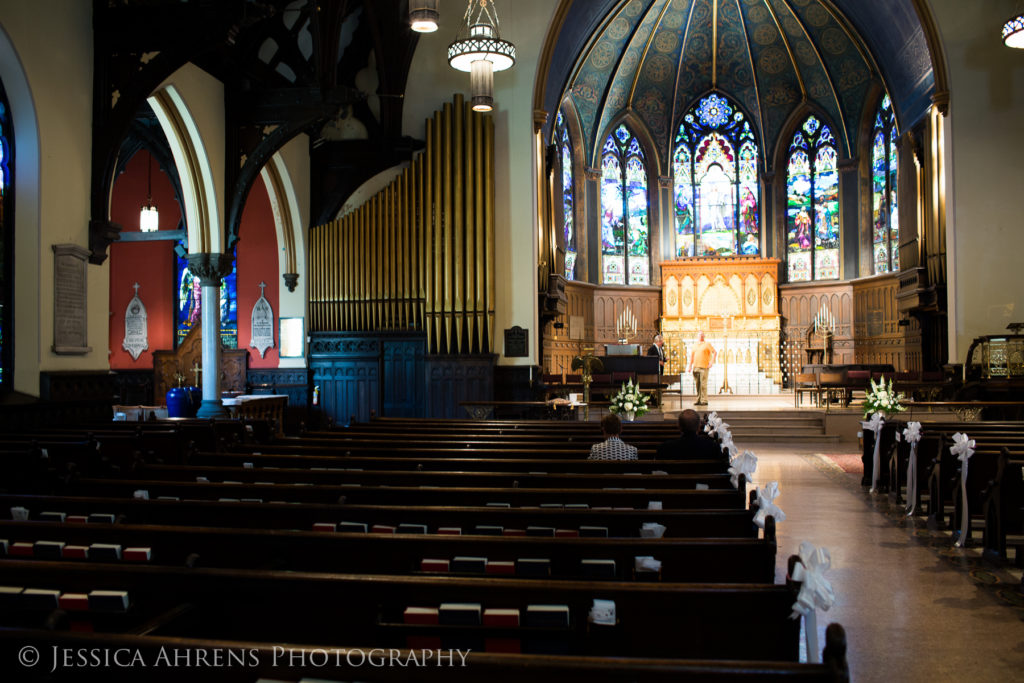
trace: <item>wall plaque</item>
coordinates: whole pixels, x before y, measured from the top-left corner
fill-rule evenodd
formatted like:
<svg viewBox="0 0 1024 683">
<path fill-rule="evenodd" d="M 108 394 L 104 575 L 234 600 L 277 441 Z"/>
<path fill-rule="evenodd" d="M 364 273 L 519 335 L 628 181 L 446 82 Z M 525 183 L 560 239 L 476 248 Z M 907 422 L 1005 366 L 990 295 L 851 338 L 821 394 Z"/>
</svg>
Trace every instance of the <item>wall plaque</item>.
<svg viewBox="0 0 1024 683">
<path fill-rule="evenodd" d="M 272 307 L 264 296 L 265 282 L 259 284 L 261 294 L 253 308 L 251 318 L 251 338 L 249 346 L 255 348 L 259 351 L 261 358 L 264 357 L 265 351 L 274 346 L 274 321 Z"/>
<path fill-rule="evenodd" d="M 148 331 L 147 312 L 145 307 L 138 295 L 139 286 L 137 282 L 133 285 L 135 293 L 134 297 L 128 304 L 125 314 L 125 334 L 122 346 L 132 357 L 133 361 L 137 360 L 142 351 L 148 349 Z"/>
<path fill-rule="evenodd" d="M 504 355 L 507 357 L 524 357 L 528 356 L 528 331 L 518 326 L 514 326 L 504 331 L 505 343 L 505 351 Z"/>
<path fill-rule="evenodd" d="M 90 251 L 74 244 L 51 245 L 54 252 L 54 285 L 53 289 L 54 309 L 53 352 L 59 354 L 84 355 L 92 350 L 87 344 L 87 280 L 86 275 L 87 261 Z"/>
</svg>

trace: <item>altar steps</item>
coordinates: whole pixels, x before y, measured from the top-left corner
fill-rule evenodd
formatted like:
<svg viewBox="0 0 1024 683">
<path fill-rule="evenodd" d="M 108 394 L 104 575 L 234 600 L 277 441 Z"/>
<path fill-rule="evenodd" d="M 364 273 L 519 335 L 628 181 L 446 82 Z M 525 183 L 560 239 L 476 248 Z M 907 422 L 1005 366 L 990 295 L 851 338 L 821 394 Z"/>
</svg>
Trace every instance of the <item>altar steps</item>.
<svg viewBox="0 0 1024 683">
<path fill-rule="evenodd" d="M 793 410 L 785 411 L 727 410 L 716 410 L 714 397 L 710 397 L 710 407 L 700 411 L 713 410 L 728 424 L 737 445 L 742 449 L 745 443 L 755 442 L 766 443 L 799 443 L 816 442 L 835 443 L 840 439 L 837 435 L 829 435 L 826 431 L 824 414 Z M 684 398 L 682 405 L 686 408 L 690 407 L 690 403 Z M 674 411 L 669 412 L 673 416 L 679 414 Z"/>
</svg>

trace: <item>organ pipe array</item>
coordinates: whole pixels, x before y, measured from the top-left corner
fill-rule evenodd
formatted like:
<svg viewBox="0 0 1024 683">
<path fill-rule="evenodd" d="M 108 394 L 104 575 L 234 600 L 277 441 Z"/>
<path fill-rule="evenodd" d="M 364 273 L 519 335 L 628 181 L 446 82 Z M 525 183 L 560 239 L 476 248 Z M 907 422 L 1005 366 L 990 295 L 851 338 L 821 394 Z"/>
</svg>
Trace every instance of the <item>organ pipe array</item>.
<svg viewBox="0 0 1024 683">
<path fill-rule="evenodd" d="M 491 353 L 494 336 L 494 129 L 492 116 L 473 112 L 461 94 L 426 122 L 426 149 L 387 187 L 348 215 L 312 229 L 310 256 L 310 310 L 312 331 L 376 331 L 421 330 L 426 333 L 428 353 L 447 354 Z"/>
</svg>

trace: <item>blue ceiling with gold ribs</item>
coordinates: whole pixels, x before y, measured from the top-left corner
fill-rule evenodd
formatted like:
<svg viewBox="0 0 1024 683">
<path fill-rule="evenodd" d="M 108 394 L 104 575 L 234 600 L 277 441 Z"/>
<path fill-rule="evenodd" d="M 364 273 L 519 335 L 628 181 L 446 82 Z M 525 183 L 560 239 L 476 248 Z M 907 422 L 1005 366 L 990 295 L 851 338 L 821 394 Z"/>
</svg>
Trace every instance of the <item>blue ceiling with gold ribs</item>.
<svg viewBox="0 0 1024 683">
<path fill-rule="evenodd" d="M 830 120 L 844 158 L 856 154 L 856 137 L 872 80 L 882 83 L 875 60 L 849 20 L 828 0 L 621 0 L 605 5 L 608 9 L 577 60 L 566 87 L 581 120 L 586 157 L 592 164 L 610 127 L 628 109 L 642 121 L 654 139 L 664 171 L 677 125 L 687 110 L 703 95 L 716 88 L 734 98 L 750 117 L 758 137 L 767 151 L 767 164 L 787 118 L 805 98 Z"/>
</svg>

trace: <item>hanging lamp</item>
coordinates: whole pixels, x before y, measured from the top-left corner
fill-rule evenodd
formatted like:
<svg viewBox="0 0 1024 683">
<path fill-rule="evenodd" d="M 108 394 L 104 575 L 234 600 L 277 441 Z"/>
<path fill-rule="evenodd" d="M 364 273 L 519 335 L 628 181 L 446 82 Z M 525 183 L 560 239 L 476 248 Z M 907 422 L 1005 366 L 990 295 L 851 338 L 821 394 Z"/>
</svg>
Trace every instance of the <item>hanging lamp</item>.
<svg viewBox="0 0 1024 683">
<path fill-rule="evenodd" d="M 140 230 L 143 232 L 156 232 L 159 228 L 159 215 L 157 207 L 152 202 L 151 184 L 152 170 L 152 155 L 148 153 L 147 192 L 147 199 L 140 212 Z"/>
<path fill-rule="evenodd" d="M 493 73 L 511 68 L 515 63 L 516 55 L 515 46 L 500 37 L 498 16 L 493 0 L 469 0 L 464 18 L 464 23 L 448 49 L 448 60 L 453 69 L 471 73 L 471 101 L 473 110 L 484 112 L 493 110 Z"/>
<path fill-rule="evenodd" d="M 1003 26 L 1002 31 L 1002 38 L 1005 45 L 1012 48 L 1024 49 L 1024 14 L 1019 14 L 1008 20 Z"/>
<path fill-rule="evenodd" d="M 410 26 L 413 31 L 421 33 L 430 33 L 438 30 L 439 15 L 438 6 L 438 0 L 409 0 L 409 16 Z"/>
</svg>

